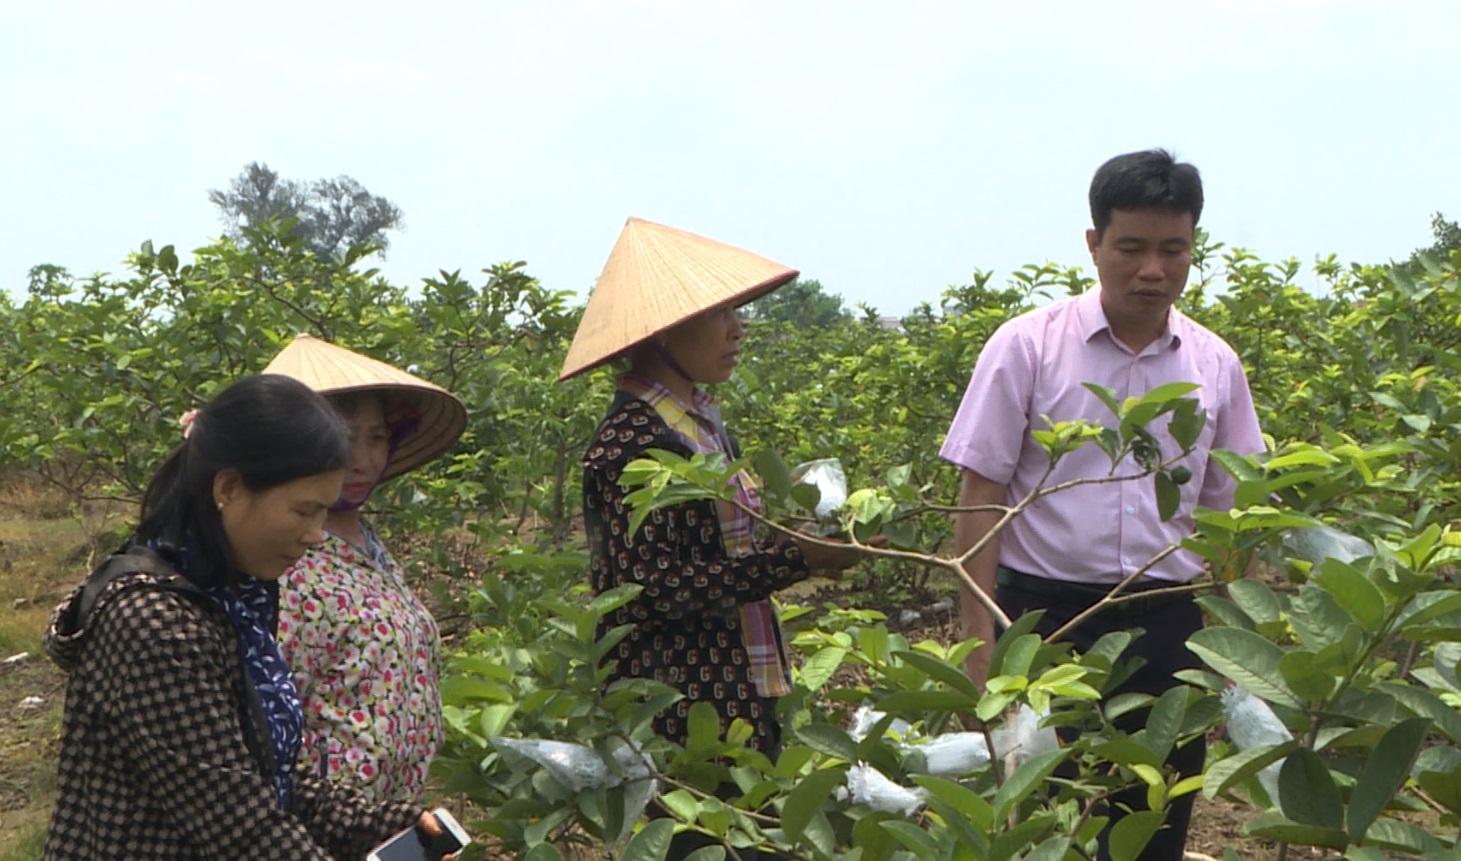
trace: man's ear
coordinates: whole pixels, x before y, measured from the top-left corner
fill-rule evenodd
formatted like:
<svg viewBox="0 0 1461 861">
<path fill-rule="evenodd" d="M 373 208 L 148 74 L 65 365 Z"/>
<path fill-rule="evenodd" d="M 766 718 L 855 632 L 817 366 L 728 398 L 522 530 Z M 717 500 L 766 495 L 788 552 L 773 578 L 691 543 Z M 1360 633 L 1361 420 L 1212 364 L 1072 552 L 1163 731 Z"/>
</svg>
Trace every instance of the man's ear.
<svg viewBox="0 0 1461 861">
<path fill-rule="evenodd" d="M 1085 233 L 1088 250 L 1094 260 L 1097 248 L 1099 244 L 1099 238 L 1097 232 L 1094 228 L 1088 228 Z"/>
</svg>

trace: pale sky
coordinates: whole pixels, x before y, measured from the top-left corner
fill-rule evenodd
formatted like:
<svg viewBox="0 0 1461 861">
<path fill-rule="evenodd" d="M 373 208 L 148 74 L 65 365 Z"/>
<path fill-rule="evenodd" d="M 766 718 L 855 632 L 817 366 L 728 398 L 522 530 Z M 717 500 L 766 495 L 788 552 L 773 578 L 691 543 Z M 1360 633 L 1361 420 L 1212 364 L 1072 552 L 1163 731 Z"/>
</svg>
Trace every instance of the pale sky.
<svg viewBox="0 0 1461 861">
<path fill-rule="evenodd" d="M 1086 190 L 1094 168 L 1114 153 L 1163 145 L 1202 169 L 1208 202 L 1202 223 L 1218 240 L 1251 248 L 1267 260 L 1335 253 L 1344 261 L 1384 262 L 1428 243 L 1431 212 L 1461 218 L 1461 116 L 1456 111 L 1461 4 L 1454 1 L 1168 0 L 1161 2 L 862 2 L 603 0 L 204 2 L 200 0 L 60 0 L 0 6 L 0 74 L 2 81 L 0 287 L 22 294 L 28 269 L 38 263 L 123 274 L 122 258 L 147 238 L 188 252 L 222 232 L 207 189 L 224 187 L 252 160 L 299 181 L 347 174 L 403 209 L 406 223 L 380 267 L 393 282 L 411 286 L 445 268 L 470 275 L 500 260 L 524 260 L 547 287 L 587 292 L 628 216 L 644 217 L 744 247 L 800 269 L 846 299 L 898 315 L 983 268 L 1003 277 L 1023 263 L 1085 264 Z"/>
</svg>

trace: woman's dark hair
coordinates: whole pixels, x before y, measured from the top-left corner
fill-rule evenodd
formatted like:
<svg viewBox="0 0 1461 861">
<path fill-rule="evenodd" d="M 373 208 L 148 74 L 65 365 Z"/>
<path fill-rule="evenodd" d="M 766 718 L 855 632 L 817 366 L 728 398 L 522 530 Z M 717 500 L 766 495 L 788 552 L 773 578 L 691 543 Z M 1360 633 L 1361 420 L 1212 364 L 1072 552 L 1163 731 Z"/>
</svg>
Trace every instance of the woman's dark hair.
<svg viewBox="0 0 1461 861">
<path fill-rule="evenodd" d="M 328 402 L 301 382 L 284 375 L 266 374 L 238 379 L 197 412 L 185 442 L 157 469 L 144 494 L 136 540 L 153 544 L 202 589 L 235 582 L 227 540 L 213 494 L 214 477 L 223 470 L 236 470 L 249 491 L 260 492 L 300 479 L 343 468 L 349 461 L 347 428 Z"/>
<path fill-rule="evenodd" d="M 1177 162 L 1172 154 L 1162 149 L 1154 149 L 1115 156 L 1105 163 L 1095 173 L 1089 191 L 1089 204 L 1097 241 L 1101 240 L 1111 220 L 1113 210 L 1157 209 L 1190 213 L 1195 227 L 1200 219 L 1204 203 L 1203 189 L 1199 171 L 1191 164 Z"/>
</svg>

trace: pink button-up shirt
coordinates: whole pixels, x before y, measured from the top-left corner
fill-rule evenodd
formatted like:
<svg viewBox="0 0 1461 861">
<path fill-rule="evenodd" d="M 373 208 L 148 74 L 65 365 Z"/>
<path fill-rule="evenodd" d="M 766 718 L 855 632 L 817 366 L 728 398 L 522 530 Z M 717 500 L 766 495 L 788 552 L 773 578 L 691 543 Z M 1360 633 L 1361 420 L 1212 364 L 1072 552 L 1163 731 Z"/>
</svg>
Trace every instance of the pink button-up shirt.
<svg viewBox="0 0 1461 861">
<path fill-rule="evenodd" d="M 1091 382 L 1114 390 L 1119 401 L 1171 382 L 1195 382 L 1201 385 L 1193 394 L 1207 411 L 1207 421 L 1193 452 L 1181 461 L 1193 475 L 1181 489 L 1181 503 L 1175 516 L 1164 523 L 1159 519 L 1153 477 L 1074 487 L 1040 498 L 1000 535 L 1000 565 L 1051 579 L 1111 584 L 1143 566 L 1160 551 L 1192 534 L 1194 507 L 1231 508 L 1235 482 L 1208 454 L 1218 448 L 1251 455 L 1264 448 L 1245 373 L 1235 352 L 1220 338 L 1173 308 L 1166 332 L 1138 354 L 1113 337 L 1096 289 L 1027 313 L 1003 325 L 986 343 L 941 452 L 942 458 L 1009 487 L 1008 504 L 1014 504 L 1035 488 L 1050 461 L 1029 433 L 1046 427 L 1042 414 L 1054 421 L 1085 419 L 1112 427 L 1115 416 L 1081 384 Z M 1062 458 L 1046 486 L 1080 478 L 1105 477 L 1113 471 L 1109 457 L 1092 443 Z M 1184 583 L 1203 573 L 1200 557 L 1181 549 L 1149 570 L 1147 577 Z M 1148 427 L 1161 442 L 1164 462 L 1180 452 L 1161 418 Z M 1137 475 L 1142 469 L 1129 459 L 1117 465 L 1115 475 Z"/>
</svg>

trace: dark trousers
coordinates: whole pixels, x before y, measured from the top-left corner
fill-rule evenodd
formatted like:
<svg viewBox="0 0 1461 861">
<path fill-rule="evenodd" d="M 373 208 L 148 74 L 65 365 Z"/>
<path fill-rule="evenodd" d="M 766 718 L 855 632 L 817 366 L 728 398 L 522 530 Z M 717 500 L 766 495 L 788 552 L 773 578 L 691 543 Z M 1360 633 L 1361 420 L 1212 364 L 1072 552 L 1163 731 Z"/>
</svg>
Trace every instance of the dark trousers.
<svg viewBox="0 0 1461 861">
<path fill-rule="evenodd" d="M 1080 652 L 1088 651 L 1101 636 L 1116 631 L 1142 628 L 1144 632 L 1123 654 L 1121 661 L 1143 660 L 1143 664 L 1112 693 L 1139 692 L 1159 696 L 1176 683 L 1172 677 L 1177 671 L 1202 666 L 1194 653 L 1186 648 L 1186 640 L 1203 625 L 1200 609 L 1188 594 L 1168 599 L 1142 599 L 1135 608 L 1115 607 L 1089 618 L 1063 637 Z M 1099 596 L 1088 588 L 1050 587 L 1056 581 L 1036 579 L 1001 567 L 995 598 L 1012 620 L 1034 610 L 1046 610 L 1035 629 L 1041 636 L 1048 636 L 1095 602 Z M 1195 794 L 1190 793 L 1169 803 L 1165 826 L 1154 835 L 1138 859 L 1142 861 L 1182 861 Z M 1123 816 L 1123 806 L 1137 812 L 1147 809 L 1145 785 L 1115 793 L 1106 812 L 1113 817 L 1100 839 L 1102 859 L 1109 858 L 1107 844 L 1110 828 Z M 1200 775 L 1205 758 L 1205 743 L 1200 738 L 1175 749 L 1165 762 L 1183 776 Z M 1147 709 L 1126 713 L 1113 723 L 1124 732 L 1135 732 L 1145 725 Z"/>
<path fill-rule="evenodd" d="M 696 832 L 683 832 L 673 836 L 664 861 L 682 861 L 698 849 L 710 846 L 721 846 L 721 842 Z M 772 720 L 772 733 L 760 747 L 773 763 L 779 758 L 781 751 L 780 726 Z M 754 849 L 748 848 L 735 850 L 743 861 L 774 861 L 782 856 Z M 741 790 L 733 783 L 723 783 L 717 788 L 716 796 L 727 802 L 741 795 Z M 668 812 L 655 801 L 649 805 L 649 817 L 654 818 L 669 816 Z M 733 861 L 734 857 L 728 848 L 725 856 L 728 861 Z M 774 704 L 768 700 L 768 705 Z"/>
</svg>

